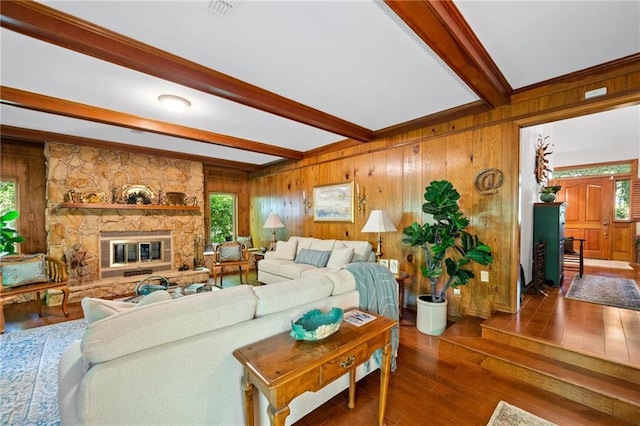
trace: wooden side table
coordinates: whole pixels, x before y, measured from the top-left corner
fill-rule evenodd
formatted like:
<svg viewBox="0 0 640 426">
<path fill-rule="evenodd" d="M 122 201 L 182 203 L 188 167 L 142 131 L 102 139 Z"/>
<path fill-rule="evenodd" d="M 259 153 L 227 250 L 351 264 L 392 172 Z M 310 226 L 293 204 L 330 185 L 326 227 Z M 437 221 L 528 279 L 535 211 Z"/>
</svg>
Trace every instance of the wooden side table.
<svg viewBox="0 0 640 426">
<path fill-rule="evenodd" d="M 406 287 L 412 283 L 412 277 L 406 272 L 402 271 L 397 275 L 395 276 L 399 287 L 399 315 L 402 320 L 402 310 L 404 306 L 404 299 L 405 291 Z"/>
<path fill-rule="evenodd" d="M 244 391 L 245 423 L 250 426 L 254 425 L 253 388 L 257 387 L 266 397 L 269 402 L 268 415 L 272 426 L 282 426 L 290 412 L 289 403 L 296 397 L 307 391 L 317 391 L 344 374 L 349 373 L 349 408 L 355 407 L 355 371 L 358 366 L 368 360 L 376 349 L 382 348 L 383 353 L 381 369 L 378 425 L 383 424 L 392 352 L 391 345 L 391 330 L 397 321 L 377 316 L 377 319 L 359 327 L 343 321 L 338 332 L 321 341 L 312 342 L 296 341 L 286 332 L 235 350 L 233 354 L 243 367 L 242 387 Z"/>
</svg>

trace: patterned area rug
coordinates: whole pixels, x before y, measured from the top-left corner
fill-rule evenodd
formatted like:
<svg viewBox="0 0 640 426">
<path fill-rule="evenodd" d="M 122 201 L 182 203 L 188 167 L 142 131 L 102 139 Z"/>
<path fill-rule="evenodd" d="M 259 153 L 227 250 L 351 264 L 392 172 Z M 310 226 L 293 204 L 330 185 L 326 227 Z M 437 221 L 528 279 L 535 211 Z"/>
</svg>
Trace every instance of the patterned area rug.
<svg viewBox="0 0 640 426">
<path fill-rule="evenodd" d="M 500 401 L 496 407 L 489 422 L 488 421 L 487 426 L 556 426 L 555 424 L 534 415 L 524 410 L 509 404 L 504 401 Z"/>
<path fill-rule="evenodd" d="M 72 342 L 81 338 L 88 324 L 83 319 L 1 335 L 0 342 L 0 425 L 60 425 L 57 401 L 57 367 L 58 361 L 63 352 Z"/>
<path fill-rule="evenodd" d="M 570 288 L 565 297 L 571 299 L 579 300 L 592 303 L 628 309 L 640 310 L 640 291 L 634 280 L 590 275 L 585 275 L 581 278 L 576 276 L 571 284 Z"/>
</svg>

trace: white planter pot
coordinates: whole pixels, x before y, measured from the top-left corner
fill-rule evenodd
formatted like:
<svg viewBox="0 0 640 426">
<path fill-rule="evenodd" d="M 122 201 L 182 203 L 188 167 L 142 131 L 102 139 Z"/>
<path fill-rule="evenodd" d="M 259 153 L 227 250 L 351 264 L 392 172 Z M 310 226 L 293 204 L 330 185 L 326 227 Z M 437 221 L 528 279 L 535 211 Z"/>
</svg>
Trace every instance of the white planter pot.
<svg viewBox="0 0 640 426">
<path fill-rule="evenodd" d="M 447 307 L 448 303 L 446 300 L 440 303 L 436 303 L 428 301 L 430 295 L 422 295 L 417 298 L 417 312 L 416 325 L 418 330 L 423 333 L 428 335 L 437 336 L 443 333 L 446 328 L 447 320 Z"/>
</svg>

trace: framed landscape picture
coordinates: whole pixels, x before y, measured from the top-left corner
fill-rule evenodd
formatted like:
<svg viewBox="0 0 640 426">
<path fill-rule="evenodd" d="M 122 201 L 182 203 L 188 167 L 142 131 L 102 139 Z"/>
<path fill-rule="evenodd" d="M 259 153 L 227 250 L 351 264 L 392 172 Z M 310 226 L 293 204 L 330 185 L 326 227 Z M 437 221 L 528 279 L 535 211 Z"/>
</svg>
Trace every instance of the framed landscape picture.
<svg viewBox="0 0 640 426">
<path fill-rule="evenodd" d="M 352 180 L 351 182 L 342 184 L 327 185 L 314 187 L 313 192 L 314 216 L 314 221 L 335 222 L 354 222 L 354 184 Z"/>
</svg>

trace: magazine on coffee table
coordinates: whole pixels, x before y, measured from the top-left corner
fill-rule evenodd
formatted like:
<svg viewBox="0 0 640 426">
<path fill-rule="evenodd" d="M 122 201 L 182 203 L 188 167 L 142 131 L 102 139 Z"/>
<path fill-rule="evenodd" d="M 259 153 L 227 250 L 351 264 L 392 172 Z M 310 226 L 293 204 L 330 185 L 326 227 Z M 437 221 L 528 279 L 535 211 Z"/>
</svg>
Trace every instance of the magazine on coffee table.
<svg viewBox="0 0 640 426">
<path fill-rule="evenodd" d="M 344 320 L 358 327 L 370 322 L 376 319 L 376 317 L 368 313 L 357 310 L 352 310 L 344 313 Z"/>
</svg>

